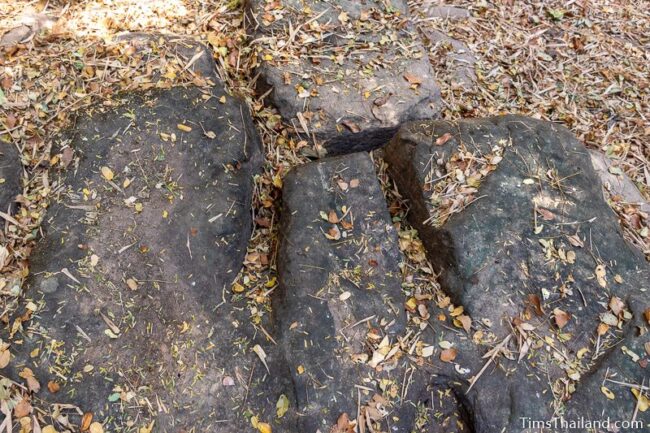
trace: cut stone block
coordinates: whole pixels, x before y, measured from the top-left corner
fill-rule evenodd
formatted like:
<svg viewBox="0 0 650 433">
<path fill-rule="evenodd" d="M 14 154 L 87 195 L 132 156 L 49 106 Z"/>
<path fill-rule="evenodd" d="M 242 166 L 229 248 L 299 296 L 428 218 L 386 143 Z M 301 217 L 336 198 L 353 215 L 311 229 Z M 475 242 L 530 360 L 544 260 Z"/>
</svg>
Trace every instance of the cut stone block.
<svg viewBox="0 0 650 433">
<path fill-rule="evenodd" d="M 42 388 L 35 396 L 54 402 L 74 404 L 104 424 L 105 431 L 120 431 L 131 422 L 138 429 L 154 419 L 156 431 L 211 431 L 238 432 L 251 427 L 248 418 L 239 415 L 252 405 L 260 419 L 273 419 L 279 394 L 288 393 L 280 371 L 268 378 L 261 363 L 254 377 L 245 360 L 258 358 L 250 350 L 259 338 L 247 333 L 248 310 L 224 301 L 241 267 L 252 228 L 251 203 L 254 175 L 259 171 L 262 159 L 260 142 L 246 106 L 226 93 L 220 84 L 208 88 L 182 87 L 123 95 L 114 108 L 92 107 L 58 143 L 74 149 L 74 159 L 63 176 L 57 201 L 47 213 L 46 234 L 31 257 L 31 274 L 24 291 L 35 307 L 36 319 L 14 337 L 23 344 L 13 344 L 9 375 L 19 381 L 23 366 L 32 369 Z M 276 381 L 272 392 L 260 392 L 260 383 Z M 47 391 L 48 380 L 58 383 L 61 389 L 54 395 Z M 218 84 L 213 68 L 212 81 Z"/>
<path fill-rule="evenodd" d="M 397 337 L 405 330 L 404 300 L 401 293 L 400 254 L 396 236 L 370 156 L 360 153 L 345 157 L 330 158 L 296 168 L 286 177 L 283 193 L 282 239 L 279 254 L 280 293 L 275 307 L 280 323 L 281 342 L 290 368 L 300 415 L 298 432 L 329 432 L 341 414 L 347 413 L 352 420 L 377 395 L 381 396 L 378 412 L 368 409 L 372 418 L 381 413 L 382 431 L 386 431 L 385 410 L 393 431 L 412 431 L 415 405 L 409 402 L 415 392 L 401 399 L 401 386 L 407 360 L 399 348 Z"/>
<path fill-rule="evenodd" d="M 570 399 L 574 389 L 578 400 L 583 377 L 588 388 L 589 379 L 605 358 L 624 367 L 626 379 L 640 383 L 644 374 L 643 362 L 629 363 L 617 343 L 624 336 L 627 348 L 635 347 L 641 360 L 649 356 L 640 352 L 648 338 L 641 327 L 640 311 L 648 306 L 638 305 L 649 288 L 650 270 L 641 253 L 626 243 L 614 214 L 603 199 L 601 185 L 585 148 L 562 126 L 519 116 L 507 116 L 456 122 L 413 122 L 403 126 L 384 152 L 389 169 L 401 193 L 410 200 L 410 215 L 440 276 L 441 285 L 457 306 L 462 305 L 481 335 L 472 337 L 490 348 L 508 338 L 505 347 L 513 360 L 500 358 L 498 371 L 484 373 L 464 402 L 478 431 L 525 431 L 520 418 L 550 420 L 555 412 L 551 402 Z M 628 410 L 630 399 L 611 402 L 612 413 Z M 476 372 L 486 361 L 469 357 L 462 364 Z M 584 399 L 570 413 L 594 414 Z M 548 383 L 559 397 L 553 399 Z M 454 371 L 445 373 L 454 378 Z"/>
<path fill-rule="evenodd" d="M 10 214 L 13 207 L 13 203 L 16 197 L 20 192 L 22 168 L 21 162 L 17 151 L 13 144 L 0 142 L 0 211 Z"/>
<path fill-rule="evenodd" d="M 268 97 L 271 103 L 277 107 L 285 121 L 290 123 L 307 139 L 315 138 L 324 143 L 328 154 L 332 155 L 379 147 L 387 142 L 400 122 L 434 117 L 441 107 L 439 88 L 432 79 L 433 74 L 425 51 L 418 39 L 417 32 L 408 22 L 406 1 L 396 0 L 387 2 L 378 0 L 330 2 L 318 1 L 280 1 L 250 0 L 249 6 L 253 35 L 259 46 L 260 93 L 270 92 Z"/>
</svg>

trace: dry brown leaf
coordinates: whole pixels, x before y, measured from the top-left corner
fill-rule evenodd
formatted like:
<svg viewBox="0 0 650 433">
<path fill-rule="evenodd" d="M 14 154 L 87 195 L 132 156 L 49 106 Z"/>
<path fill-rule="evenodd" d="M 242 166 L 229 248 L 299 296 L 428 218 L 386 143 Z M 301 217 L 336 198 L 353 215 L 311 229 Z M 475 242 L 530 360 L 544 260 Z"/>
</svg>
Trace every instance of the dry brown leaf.
<svg viewBox="0 0 650 433">
<path fill-rule="evenodd" d="M 625 307 L 625 303 L 619 298 L 615 296 L 614 296 L 610 299 L 609 306 L 610 308 L 614 314 L 618 316 L 624 311 Z"/>
<path fill-rule="evenodd" d="M 353 133 L 358 133 L 362 130 L 361 129 L 358 124 L 352 121 L 348 120 L 344 120 L 340 122 L 342 124 Z"/>
<path fill-rule="evenodd" d="M 558 308 L 555 308 L 554 311 L 553 310 L 555 322 L 559 329 L 561 329 L 568 323 L 571 318 L 570 314 Z"/>
<path fill-rule="evenodd" d="M 30 403 L 27 398 L 23 397 L 23 398 L 14 408 L 14 416 L 17 418 L 21 418 L 29 415 L 32 411 L 32 407 Z"/>
<path fill-rule="evenodd" d="M 609 325 L 608 325 L 604 323 L 600 323 L 597 328 L 597 333 L 600 337 L 601 336 L 607 333 L 609 329 Z"/>
<path fill-rule="evenodd" d="M 443 145 L 446 143 L 453 137 L 451 133 L 446 133 L 441 136 L 437 138 L 435 144 L 439 146 Z"/>
<path fill-rule="evenodd" d="M 347 413 L 343 413 L 338 419 L 336 424 L 330 431 L 330 433 L 354 433 L 354 427 L 350 423 L 349 417 Z"/>
<path fill-rule="evenodd" d="M 419 85 L 423 82 L 422 78 L 414 74 L 408 72 L 404 74 L 404 77 L 410 84 L 415 85 Z"/>
<path fill-rule="evenodd" d="M 341 237 L 341 233 L 338 227 L 334 225 L 329 229 L 327 234 L 326 235 L 327 238 L 331 240 L 339 240 Z"/>
<path fill-rule="evenodd" d="M 457 350 L 454 348 L 450 348 L 442 351 L 440 357 L 441 361 L 450 363 L 454 361 L 457 355 Z"/>
<path fill-rule="evenodd" d="M 463 329 L 468 333 L 469 333 L 471 328 L 472 320 L 469 316 L 465 315 L 459 315 L 457 319 L 462 325 Z"/>
<path fill-rule="evenodd" d="M 0 369 L 4 368 L 9 364 L 11 357 L 8 344 L 0 343 Z"/>
<path fill-rule="evenodd" d="M 88 430 L 89 429 L 93 419 L 93 415 L 91 412 L 87 412 L 83 415 L 80 427 L 81 431 L 84 432 Z"/>
<path fill-rule="evenodd" d="M 25 367 L 19 374 L 19 376 L 25 379 L 27 383 L 29 390 L 35 393 L 40 390 L 40 385 L 33 372 L 30 368 Z"/>
<path fill-rule="evenodd" d="M 47 387 L 50 393 L 54 394 L 58 392 L 60 390 L 60 386 L 57 382 L 53 381 L 48 381 Z"/>
<path fill-rule="evenodd" d="M 537 208 L 537 212 L 541 215 L 543 220 L 548 221 L 554 220 L 555 216 L 551 211 L 543 208 Z"/>
<path fill-rule="evenodd" d="M 567 237 L 567 238 L 571 244 L 572 245 L 575 247 L 580 247 L 580 248 L 584 247 L 584 243 L 583 242 L 577 234 L 576 235 L 568 236 Z"/>
<path fill-rule="evenodd" d="M 535 294 L 529 294 L 527 297 L 529 303 L 534 307 L 535 313 L 539 317 L 543 316 L 544 312 L 541 304 L 541 300 L 539 296 Z"/>
</svg>

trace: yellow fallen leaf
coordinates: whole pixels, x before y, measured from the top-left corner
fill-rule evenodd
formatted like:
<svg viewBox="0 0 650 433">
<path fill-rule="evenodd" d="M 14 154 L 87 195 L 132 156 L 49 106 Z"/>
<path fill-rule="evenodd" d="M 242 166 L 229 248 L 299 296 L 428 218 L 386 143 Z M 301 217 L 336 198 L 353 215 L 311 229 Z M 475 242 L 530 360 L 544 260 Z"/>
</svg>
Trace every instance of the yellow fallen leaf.
<svg viewBox="0 0 650 433">
<path fill-rule="evenodd" d="M 637 389 L 632 388 L 631 391 L 633 393 L 636 398 L 638 402 L 638 410 L 642 412 L 646 412 L 650 406 L 650 400 L 647 396 L 643 394 Z"/>
<path fill-rule="evenodd" d="M 608 399 L 613 400 L 615 399 L 615 396 L 613 392 L 608 388 L 604 386 L 601 386 L 600 390 Z"/>
<path fill-rule="evenodd" d="M 276 404 L 276 413 L 278 418 L 282 418 L 286 413 L 288 411 L 289 405 L 289 401 L 286 395 L 282 394 L 279 398 Z"/>
<path fill-rule="evenodd" d="M 187 132 L 191 132 L 192 130 L 192 128 L 190 126 L 182 124 L 177 124 L 177 128 L 182 131 Z"/>
<path fill-rule="evenodd" d="M 89 430 L 89 432 L 92 433 L 102 433 L 104 432 L 102 424 L 98 422 L 94 422 L 90 425 Z"/>
<path fill-rule="evenodd" d="M 52 425 L 48 425 L 44 427 L 43 427 L 41 431 L 43 433 L 58 433 L 58 431 Z"/>
<path fill-rule="evenodd" d="M 155 421 L 151 421 L 151 423 L 147 426 L 146 427 L 142 427 L 139 429 L 139 433 L 151 433 L 154 425 Z"/>
<path fill-rule="evenodd" d="M 461 315 L 464 311 L 464 307 L 462 306 L 458 306 L 453 309 L 450 314 L 452 317 L 456 317 Z"/>
<path fill-rule="evenodd" d="M 109 181 L 112 181 L 114 177 L 114 174 L 112 170 L 108 167 L 105 166 L 101 168 L 101 173 L 104 178 Z"/>
<path fill-rule="evenodd" d="M 260 433 L 272 433 L 272 429 L 270 425 L 267 423 L 258 423 L 257 427 Z"/>
</svg>

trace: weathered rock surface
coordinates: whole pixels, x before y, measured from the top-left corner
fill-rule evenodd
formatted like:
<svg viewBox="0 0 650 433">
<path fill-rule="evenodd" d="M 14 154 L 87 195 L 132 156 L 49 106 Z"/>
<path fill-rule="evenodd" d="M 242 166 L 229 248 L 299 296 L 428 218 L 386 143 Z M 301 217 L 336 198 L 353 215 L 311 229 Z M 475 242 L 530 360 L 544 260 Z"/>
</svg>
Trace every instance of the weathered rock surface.
<svg viewBox="0 0 650 433">
<path fill-rule="evenodd" d="M 133 50 L 140 55 L 150 55 L 155 52 L 158 47 L 172 48 L 175 53 L 184 63 L 184 69 L 191 71 L 196 77 L 210 79 L 215 78 L 215 63 L 212 56 L 212 51 L 202 44 L 192 40 L 177 36 L 165 34 L 134 32 L 127 32 L 120 35 L 117 39 L 120 41 L 128 41 Z M 152 82 L 157 81 L 165 70 L 153 71 Z"/>
<path fill-rule="evenodd" d="M 650 427 L 650 417 L 648 413 L 648 392 L 650 388 L 648 381 L 648 363 L 650 359 L 650 338 L 648 338 L 648 319 L 650 303 L 648 299 L 647 290 L 649 283 L 647 278 L 641 283 L 646 292 L 632 296 L 625 301 L 634 317 L 621 333 L 616 346 L 596 361 L 596 367 L 581 380 L 576 392 L 567 404 L 567 412 L 564 417 L 567 420 L 579 420 L 583 418 L 589 420 L 610 420 L 611 424 L 602 426 L 601 431 L 616 431 L 617 426 L 621 432 L 645 431 Z M 642 424 L 639 425 L 613 425 L 615 421 L 625 421 L 629 423 L 632 419 Z M 634 392 L 643 388 L 645 397 L 636 398 Z"/>
<path fill-rule="evenodd" d="M 605 188 L 611 195 L 621 197 L 622 201 L 634 205 L 638 205 L 640 210 L 650 215 L 650 204 L 641 193 L 631 179 L 618 167 L 614 165 L 612 160 L 601 152 L 593 151 L 589 151 L 592 163 Z"/>
<path fill-rule="evenodd" d="M 405 327 L 404 299 L 401 293 L 400 254 L 396 234 L 388 213 L 372 162 L 368 155 L 359 153 L 346 157 L 331 158 L 299 167 L 287 175 L 283 192 L 284 204 L 279 264 L 281 294 L 275 307 L 280 323 L 280 337 L 290 369 L 300 415 L 298 431 L 306 433 L 329 432 L 343 412 L 356 419 L 358 410 L 367 411 L 371 419 L 381 419 L 382 431 L 411 431 L 415 418 L 415 410 L 421 383 L 415 385 L 404 395 L 403 380 L 408 361 L 399 346 L 397 337 L 403 334 Z"/>
<path fill-rule="evenodd" d="M 442 4 L 438 1 L 426 1 L 422 6 L 422 10 L 424 15 L 431 18 L 448 19 L 452 20 L 459 19 L 469 18 L 470 14 L 468 10 L 463 8 Z"/>
<path fill-rule="evenodd" d="M 254 413 L 266 419 L 273 418 L 278 395 L 257 391 L 266 383 L 283 378 L 281 374 L 268 378 L 261 363 L 253 375 L 244 359 L 251 359 L 251 346 L 265 339 L 246 331 L 249 311 L 225 300 L 241 267 L 252 226 L 250 208 L 254 177 L 262 162 L 260 142 L 245 105 L 228 95 L 218 84 L 213 87 L 178 87 L 126 95 L 115 108 L 95 107 L 79 119 L 75 127 L 58 145 L 74 148 L 75 158 L 64 175 L 58 201 L 48 213 L 45 237 L 31 257 L 31 276 L 26 285 L 26 294 L 36 307 L 34 326 L 20 331 L 23 345 L 13 344 L 10 375 L 16 379 L 23 366 L 31 369 L 42 386 L 36 397 L 77 405 L 104 425 L 105 431 L 119 431 L 131 422 L 135 430 L 155 419 L 155 431 L 243 431 L 251 423 L 239 414 L 259 403 Z M 46 388 L 48 381 L 59 383 L 61 390 L 53 396 Z M 270 389 L 285 390 L 285 384 L 276 383 Z"/>
<path fill-rule="evenodd" d="M 636 399 L 628 392 L 612 402 L 598 389 L 607 365 L 615 365 L 628 383 L 641 383 L 648 357 L 647 321 L 641 316 L 647 306 L 650 272 L 641 254 L 625 242 L 615 217 L 603 199 L 601 185 L 585 148 L 563 127 L 518 116 L 505 116 L 487 119 L 452 122 L 413 122 L 403 127 L 384 152 L 399 190 L 411 201 L 411 221 L 418 229 L 431 259 L 439 272 L 442 288 L 470 315 L 476 331 L 473 340 L 491 347 L 502 341 L 507 360 L 500 357 L 496 371 L 485 371 L 463 402 L 476 431 L 527 431 L 521 417 L 544 421 L 568 411 L 568 416 L 596 416 L 599 409 L 621 416 L 622 421 L 631 419 Z M 470 368 L 474 375 L 485 361 L 465 352 L 467 344 L 460 343 L 459 364 Z M 635 361 L 615 343 L 622 337 L 626 346 L 639 356 Z M 590 408 L 588 401 L 595 392 L 606 399 Z M 647 414 L 638 413 L 638 418 L 647 421 Z M 454 378 L 453 370 L 442 374 Z M 570 396 L 575 388 L 575 402 Z"/>
<path fill-rule="evenodd" d="M 259 44 L 260 72 L 259 84 L 261 93 L 270 91 L 268 98 L 278 109 L 285 121 L 289 122 L 308 139 L 314 138 L 325 143 L 329 156 L 382 146 L 389 139 L 400 122 L 434 117 L 440 107 L 439 89 L 432 79 L 432 71 L 425 51 L 418 40 L 417 31 L 408 23 L 406 2 L 401 0 L 388 2 L 375 0 L 330 2 L 293 0 L 281 2 L 269 2 L 262 0 L 250 0 L 249 5 L 254 37 Z"/>
<path fill-rule="evenodd" d="M 465 44 L 458 40 L 450 37 L 446 34 L 438 30 L 422 25 L 421 28 L 428 43 L 427 48 L 435 53 L 436 59 L 435 59 L 439 66 L 435 69 L 440 71 L 440 73 L 452 76 L 452 84 L 467 89 L 471 89 L 476 83 L 476 76 L 475 69 L 476 59 L 469 48 Z"/>
<path fill-rule="evenodd" d="M 0 211 L 7 212 L 12 206 L 13 201 L 20 192 L 22 168 L 18 153 L 15 147 L 11 144 L 0 142 Z"/>
</svg>

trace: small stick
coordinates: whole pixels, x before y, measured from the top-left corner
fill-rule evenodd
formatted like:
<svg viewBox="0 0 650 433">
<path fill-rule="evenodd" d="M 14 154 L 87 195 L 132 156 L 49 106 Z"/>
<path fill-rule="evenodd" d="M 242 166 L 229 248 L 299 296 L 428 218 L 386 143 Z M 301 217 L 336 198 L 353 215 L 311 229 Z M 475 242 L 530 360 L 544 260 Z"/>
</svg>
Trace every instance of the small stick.
<svg viewBox="0 0 650 433">
<path fill-rule="evenodd" d="M 470 387 L 468 389 L 465 394 L 469 393 L 475 384 L 485 371 L 489 365 L 499 354 L 503 348 L 509 341 L 513 334 L 510 334 L 500 343 L 492 350 L 492 354 L 488 360 L 479 372 L 471 381 Z"/>
</svg>

